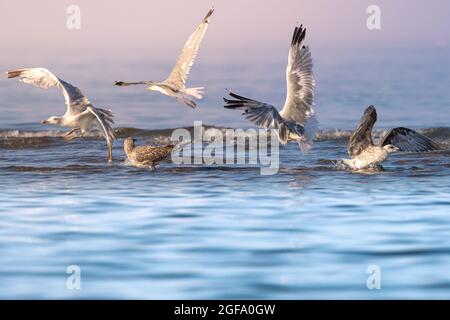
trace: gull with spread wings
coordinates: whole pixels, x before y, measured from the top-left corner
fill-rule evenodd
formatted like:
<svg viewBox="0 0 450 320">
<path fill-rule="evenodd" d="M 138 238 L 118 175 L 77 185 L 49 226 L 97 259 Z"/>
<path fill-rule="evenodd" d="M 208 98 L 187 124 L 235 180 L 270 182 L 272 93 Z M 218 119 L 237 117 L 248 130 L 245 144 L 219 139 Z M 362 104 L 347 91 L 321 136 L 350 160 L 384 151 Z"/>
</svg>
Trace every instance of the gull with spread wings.
<svg viewBox="0 0 450 320">
<path fill-rule="evenodd" d="M 199 99 L 203 98 L 204 87 L 186 88 L 186 80 L 192 66 L 199 50 L 199 46 L 205 34 L 209 24 L 209 18 L 215 9 L 211 8 L 196 30 L 190 36 L 183 48 L 172 71 L 167 79 L 161 82 L 147 81 L 130 82 L 116 81 L 115 85 L 119 86 L 140 85 L 140 84 L 147 85 L 147 90 L 152 91 L 157 91 L 165 95 L 176 98 L 178 102 L 183 103 L 192 108 L 196 108 L 196 104 L 191 97 Z"/>
<path fill-rule="evenodd" d="M 225 104 L 224 108 L 233 109 L 244 110 L 243 115 L 249 120 L 262 128 L 273 129 L 277 130 L 279 140 L 283 145 L 290 141 L 296 141 L 303 152 L 307 152 L 311 147 L 317 131 L 317 121 L 314 109 L 314 95 L 315 81 L 312 69 L 313 67 L 312 59 L 309 47 L 304 45 L 306 30 L 302 25 L 300 27 L 296 27 L 294 31 L 288 58 L 288 63 L 286 72 L 287 92 L 286 100 L 283 108 L 280 112 L 272 105 L 254 100 L 229 92 L 233 100 L 224 98 Z"/>
<path fill-rule="evenodd" d="M 19 81 L 33 85 L 45 89 L 56 86 L 62 90 L 67 108 L 66 113 L 62 116 L 53 116 L 41 122 L 44 124 L 50 124 L 57 125 L 71 129 L 64 137 L 67 142 L 93 129 L 99 129 L 103 134 L 106 140 L 108 148 L 108 161 L 112 162 L 112 145 L 115 138 L 114 131 L 112 127 L 113 121 L 113 115 L 110 110 L 95 108 L 79 89 L 71 84 L 57 77 L 47 69 L 41 68 L 24 68 L 6 72 L 8 78 L 19 78 Z"/>
<path fill-rule="evenodd" d="M 358 170 L 378 167 L 384 161 L 388 158 L 389 154 L 397 151 L 414 152 L 423 152 L 443 149 L 440 144 L 425 136 L 411 129 L 402 127 L 398 127 L 390 130 L 378 143 L 374 143 L 372 137 L 372 132 L 374 125 L 377 120 L 377 113 L 374 106 L 369 106 L 365 111 L 358 126 L 352 134 L 349 141 L 348 148 L 348 153 L 353 158 L 341 160 L 343 164 L 353 170 Z"/>
</svg>

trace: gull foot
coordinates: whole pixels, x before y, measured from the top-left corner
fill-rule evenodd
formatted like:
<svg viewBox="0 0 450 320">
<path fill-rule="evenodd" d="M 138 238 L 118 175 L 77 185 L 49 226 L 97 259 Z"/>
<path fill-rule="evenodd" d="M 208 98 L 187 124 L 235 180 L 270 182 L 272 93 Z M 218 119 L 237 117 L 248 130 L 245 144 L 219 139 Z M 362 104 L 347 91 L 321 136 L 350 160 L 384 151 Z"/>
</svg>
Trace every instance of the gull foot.
<svg viewBox="0 0 450 320">
<path fill-rule="evenodd" d="M 66 142 L 70 141 L 76 138 L 80 137 L 79 135 L 78 137 L 79 129 L 73 129 L 71 130 L 67 133 L 63 137 Z"/>
</svg>

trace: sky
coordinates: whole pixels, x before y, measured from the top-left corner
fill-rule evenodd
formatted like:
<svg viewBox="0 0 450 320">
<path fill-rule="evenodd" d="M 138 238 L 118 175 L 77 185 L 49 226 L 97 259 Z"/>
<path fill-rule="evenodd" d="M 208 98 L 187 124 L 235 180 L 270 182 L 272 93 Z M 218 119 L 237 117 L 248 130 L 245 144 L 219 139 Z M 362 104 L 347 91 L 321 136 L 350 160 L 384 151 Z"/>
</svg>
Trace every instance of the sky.
<svg viewBox="0 0 450 320">
<path fill-rule="evenodd" d="M 309 44 L 316 47 L 373 47 L 412 46 L 427 47 L 434 46 L 445 47 L 450 45 L 450 1 L 446 0 L 295 0 L 197 0 L 193 1 L 179 0 L 166 1 L 146 0 L 130 0 L 124 1 L 106 0 L 42 0 L 38 1 L 24 0 L 0 0 L 1 19 L 0 24 L 0 49 L 59 50 L 64 51 L 79 48 L 99 49 L 116 48 L 167 48 L 180 47 L 212 5 L 216 8 L 207 37 L 202 46 L 213 48 L 255 48 L 285 45 L 289 39 L 296 23 L 302 23 L 307 27 Z M 366 23 L 368 16 L 366 10 L 369 5 L 379 5 L 381 12 L 381 30 L 368 30 Z M 81 30 L 69 30 L 66 25 L 69 15 L 66 11 L 69 5 L 77 5 L 81 11 Z"/>
<path fill-rule="evenodd" d="M 306 43 L 311 47 L 317 84 L 316 99 L 321 126 L 352 127 L 366 105 L 375 104 L 382 114 L 393 109 L 402 119 L 401 125 L 415 125 L 422 122 L 427 125 L 447 123 L 439 117 L 448 106 L 450 31 L 450 0 L 178 0 L 108 0 L 0 0 L 0 71 L 24 67 L 45 67 L 64 79 L 80 87 L 96 106 L 111 108 L 115 112 L 118 125 L 163 128 L 192 124 L 195 119 L 219 125 L 250 125 L 239 113 L 224 113 L 222 98 L 227 89 L 282 107 L 285 97 L 285 70 L 288 50 L 294 26 L 301 23 L 307 27 Z M 182 46 L 212 5 L 215 9 L 211 23 L 188 81 L 188 86 L 206 86 L 206 93 L 196 112 L 176 105 L 175 100 L 156 93 L 150 93 L 139 87 L 118 88 L 113 86 L 114 80 L 164 80 L 170 70 Z M 21 86 L 5 77 L 0 77 L 1 108 L 14 109 L 4 121 L 11 124 L 41 120 L 62 106 L 62 96 L 56 89 L 51 92 Z M 380 7 L 381 30 L 367 29 L 367 9 L 371 4 Z M 67 21 L 71 16 L 66 11 L 70 5 L 77 5 L 81 11 L 80 30 L 67 29 Z M 380 117 L 379 125 L 398 123 L 391 110 L 390 117 Z M 165 113 L 154 112 L 153 106 L 165 108 Z M 146 115 L 140 124 L 135 121 L 141 113 Z"/>
</svg>

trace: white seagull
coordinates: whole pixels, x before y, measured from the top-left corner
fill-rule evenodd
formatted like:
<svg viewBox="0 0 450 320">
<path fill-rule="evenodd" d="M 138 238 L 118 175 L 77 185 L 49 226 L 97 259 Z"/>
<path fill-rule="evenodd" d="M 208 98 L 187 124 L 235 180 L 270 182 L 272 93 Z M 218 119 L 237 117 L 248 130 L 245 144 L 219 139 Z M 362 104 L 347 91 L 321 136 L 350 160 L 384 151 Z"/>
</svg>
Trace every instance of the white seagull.
<svg viewBox="0 0 450 320">
<path fill-rule="evenodd" d="M 289 52 L 287 70 L 286 69 L 287 92 L 286 100 L 283 108 L 280 112 L 272 105 L 240 96 L 229 91 L 229 95 L 235 100 L 224 99 L 225 103 L 225 108 L 232 109 L 239 109 L 244 110 L 243 115 L 258 126 L 262 128 L 273 129 L 277 129 L 279 141 L 284 144 L 290 141 L 296 141 L 303 152 L 307 152 L 311 147 L 317 131 L 317 121 L 314 109 L 314 95 L 315 81 L 312 69 L 313 67 L 312 59 L 309 47 L 305 46 L 304 42 L 306 30 L 301 26 L 295 27 Z"/>
<path fill-rule="evenodd" d="M 63 80 L 57 77 L 47 69 L 41 68 L 24 68 L 6 72 L 8 78 L 14 78 L 18 77 L 19 81 L 33 85 L 45 89 L 55 86 L 62 90 L 67 108 L 66 113 L 61 117 L 53 116 L 41 122 L 43 124 L 52 124 L 73 129 L 64 136 L 65 141 L 72 140 L 78 136 L 82 136 L 86 132 L 96 128 L 102 131 L 108 146 L 108 162 L 112 162 L 112 145 L 115 138 L 112 126 L 113 122 L 113 115 L 110 110 L 95 108 L 87 98 L 82 93 L 78 88 Z"/>
<path fill-rule="evenodd" d="M 442 149 L 441 145 L 429 138 L 411 129 L 402 127 L 398 127 L 390 130 L 378 143 L 374 143 L 372 137 L 372 131 L 377 118 L 377 113 L 374 106 L 369 106 L 365 111 L 358 126 L 352 134 L 349 141 L 348 148 L 348 152 L 352 159 L 343 159 L 342 163 L 353 170 L 357 170 L 375 168 L 388 158 L 389 154 L 397 151 L 416 152 L 423 152 Z"/>
<path fill-rule="evenodd" d="M 183 103 L 192 108 L 196 108 L 196 103 L 191 98 L 191 96 L 199 99 L 203 99 L 204 87 L 186 88 L 186 80 L 192 66 L 199 50 L 199 46 L 205 34 L 209 24 L 209 18 L 215 10 L 211 8 L 196 30 L 190 36 L 183 48 L 172 71 L 167 79 L 161 82 L 147 81 L 130 82 L 116 81 L 114 85 L 121 86 L 137 85 L 141 84 L 148 85 L 147 90 L 152 91 L 157 91 L 165 95 L 176 98 L 178 102 Z"/>
</svg>

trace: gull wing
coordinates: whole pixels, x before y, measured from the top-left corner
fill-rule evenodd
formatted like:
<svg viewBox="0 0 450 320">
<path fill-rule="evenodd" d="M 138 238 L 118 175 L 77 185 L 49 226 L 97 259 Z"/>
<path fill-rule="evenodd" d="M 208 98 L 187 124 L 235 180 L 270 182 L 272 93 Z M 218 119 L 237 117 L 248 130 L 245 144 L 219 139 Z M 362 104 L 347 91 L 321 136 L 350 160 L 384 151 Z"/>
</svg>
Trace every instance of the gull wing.
<svg viewBox="0 0 450 320">
<path fill-rule="evenodd" d="M 384 146 L 390 144 L 396 146 L 400 151 L 413 152 L 423 152 L 442 149 L 441 145 L 433 140 L 411 129 L 402 127 L 398 127 L 389 131 L 383 138 L 380 142 L 380 146 Z"/>
<path fill-rule="evenodd" d="M 176 63 L 171 72 L 169 76 L 164 82 L 173 86 L 179 89 L 184 89 L 187 77 L 193 64 L 198 52 L 200 44 L 205 34 L 209 24 L 209 18 L 215 10 L 212 7 L 195 31 L 191 35 L 185 44 L 178 58 Z"/>
<path fill-rule="evenodd" d="M 23 68 L 10 71 L 7 72 L 7 78 L 19 78 L 19 81 L 33 85 L 37 87 L 47 89 L 54 86 L 58 87 L 62 90 L 67 108 L 67 113 L 74 115 L 81 113 L 90 105 L 90 101 L 86 98 L 78 88 L 67 82 L 57 77 L 47 69 L 43 68 Z"/>
<path fill-rule="evenodd" d="M 372 132 L 374 125 L 377 120 L 377 114 L 376 110 L 374 106 L 369 106 L 365 111 L 360 121 L 358 126 L 351 135 L 348 146 L 348 152 L 350 156 L 354 157 L 361 153 L 365 149 L 370 146 L 373 146 Z"/>
<path fill-rule="evenodd" d="M 96 118 L 98 127 L 103 133 L 104 137 L 107 142 L 108 150 L 108 161 L 112 163 L 112 145 L 115 139 L 114 131 L 111 125 L 113 123 L 112 118 L 112 113 L 108 110 L 98 108 L 98 109 L 91 106 L 88 106 L 83 114 L 87 113 L 92 115 Z"/>
<path fill-rule="evenodd" d="M 301 26 L 296 27 L 294 31 L 288 57 L 288 63 L 286 71 L 287 93 L 285 104 L 280 114 L 284 118 L 305 126 L 307 121 L 314 116 L 314 96 L 315 80 L 312 69 L 313 69 L 312 57 L 308 47 L 304 45 L 306 29 Z"/>
<path fill-rule="evenodd" d="M 278 133 L 279 141 L 284 144 L 287 143 L 289 136 L 289 131 L 293 131 L 300 135 L 304 132 L 303 127 L 286 121 L 281 116 L 276 108 L 269 104 L 268 104 L 240 96 L 229 91 L 229 94 L 234 100 L 223 98 L 225 103 L 224 107 L 228 109 L 244 110 L 243 115 L 249 120 L 261 128 L 279 129 Z"/>
<path fill-rule="evenodd" d="M 134 152 L 135 154 L 136 161 L 141 162 L 151 162 L 156 163 L 161 161 L 165 159 L 170 155 L 172 150 L 175 147 L 172 145 L 163 147 L 153 146 L 144 146 L 136 147 Z"/>
</svg>

